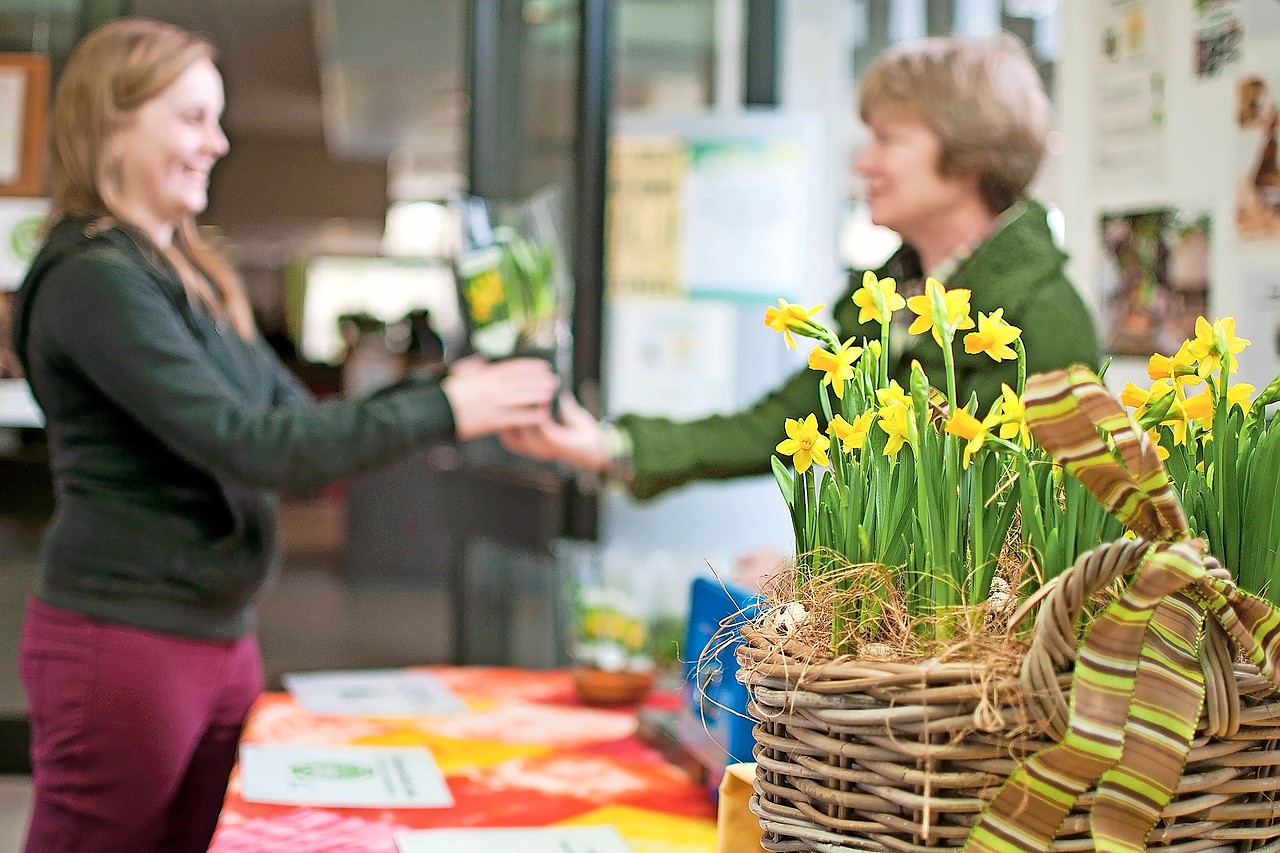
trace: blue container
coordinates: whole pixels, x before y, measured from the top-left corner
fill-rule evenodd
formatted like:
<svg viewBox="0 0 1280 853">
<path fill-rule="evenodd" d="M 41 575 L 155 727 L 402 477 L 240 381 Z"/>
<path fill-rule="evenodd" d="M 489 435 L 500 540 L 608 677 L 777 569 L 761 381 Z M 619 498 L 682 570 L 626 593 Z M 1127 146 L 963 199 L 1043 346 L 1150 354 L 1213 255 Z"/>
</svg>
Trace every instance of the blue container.
<svg viewBox="0 0 1280 853">
<path fill-rule="evenodd" d="M 684 702 L 678 727 L 678 739 L 707 771 L 709 787 L 714 792 L 728 763 L 752 761 L 754 721 L 747 714 L 748 690 L 737 679 L 736 649 L 741 645 L 739 626 L 757 616 L 762 597 L 736 585 L 699 577 L 692 583 L 690 593 L 690 614 L 683 651 L 684 663 Z"/>
</svg>

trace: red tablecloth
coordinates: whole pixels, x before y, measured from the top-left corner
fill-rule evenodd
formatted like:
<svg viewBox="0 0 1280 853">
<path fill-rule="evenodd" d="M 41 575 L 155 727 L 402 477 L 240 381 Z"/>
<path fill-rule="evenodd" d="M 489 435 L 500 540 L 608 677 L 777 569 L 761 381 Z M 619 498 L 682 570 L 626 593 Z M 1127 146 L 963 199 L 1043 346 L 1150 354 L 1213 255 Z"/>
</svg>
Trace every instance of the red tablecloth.
<svg viewBox="0 0 1280 853">
<path fill-rule="evenodd" d="M 465 699 L 471 714 L 391 720 L 310 715 L 286 694 L 265 694 L 255 705 L 243 740 L 268 744 L 420 746 L 430 748 L 447 780 L 456 805 L 443 809 L 397 809 L 311 808 L 247 803 L 241 798 L 238 776 L 233 776 L 212 853 L 396 853 L 392 832 L 407 828 L 614 825 L 638 853 L 711 853 L 715 848 L 715 811 L 704 789 L 636 737 L 635 711 L 588 708 L 577 701 L 569 673 L 490 668 L 427 668 Z"/>
</svg>

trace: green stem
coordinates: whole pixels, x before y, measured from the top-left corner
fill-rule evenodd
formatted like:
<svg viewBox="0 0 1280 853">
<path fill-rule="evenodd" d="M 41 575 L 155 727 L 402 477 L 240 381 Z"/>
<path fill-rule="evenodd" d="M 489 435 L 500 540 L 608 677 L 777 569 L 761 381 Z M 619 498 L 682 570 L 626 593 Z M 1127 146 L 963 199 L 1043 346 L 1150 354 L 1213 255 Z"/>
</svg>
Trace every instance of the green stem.
<svg viewBox="0 0 1280 853">
<path fill-rule="evenodd" d="M 1020 399 L 1024 394 L 1027 372 L 1027 360 L 1025 347 L 1020 336 L 1014 340 L 1014 347 L 1017 354 L 1017 379 L 1016 392 Z"/>
<path fill-rule="evenodd" d="M 887 314 L 885 314 L 886 319 L 881 323 L 881 333 L 880 338 L 881 346 L 881 350 L 879 358 L 879 386 L 882 388 L 888 387 L 888 372 L 889 350 L 890 324 Z"/>
<path fill-rule="evenodd" d="M 957 409 L 957 396 L 954 359 L 952 350 L 953 340 L 953 333 L 949 334 L 944 333 L 942 349 L 947 380 L 949 412 L 954 413 Z"/>
</svg>

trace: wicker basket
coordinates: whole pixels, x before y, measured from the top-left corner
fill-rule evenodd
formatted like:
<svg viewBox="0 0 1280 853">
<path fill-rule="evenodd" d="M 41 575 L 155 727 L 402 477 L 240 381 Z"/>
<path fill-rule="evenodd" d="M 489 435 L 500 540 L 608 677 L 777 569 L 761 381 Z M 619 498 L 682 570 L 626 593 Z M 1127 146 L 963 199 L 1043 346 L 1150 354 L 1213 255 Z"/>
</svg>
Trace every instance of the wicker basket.
<svg viewBox="0 0 1280 853">
<path fill-rule="evenodd" d="M 1123 575 L 1142 542 L 1125 540 L 1088 553 L 1046 590 L 1021 674 L 998 677 L 980 664 L 950 663 L 918 665 L 823 659 L 815 650 L 753 627 L 744 628 L 740 677 L 751 689 L 758 765 L 752 808 L 765 829 L 763 848 L 772 851 L 924 851 L 961 847 L 985 805 L 1021 759 L 1057 741 L 1065 728 L 1068 691 L 1076 652 L 1076 621 L 1088 599 Z M 1148 849 L 1175 851 L 1280 851 L 1280 696 L 1251 664 L 1232 663 L 1224 633 L 1210 619 L 1206 647 L 1229 677 L 1208 680 L 1204 714 L 1177 792 L 1148 840 Z M 1086 814 L 1092 798 L 1086 793 L 1059 830 L 1052 851 L 1093 851 Z"/>
</svg>

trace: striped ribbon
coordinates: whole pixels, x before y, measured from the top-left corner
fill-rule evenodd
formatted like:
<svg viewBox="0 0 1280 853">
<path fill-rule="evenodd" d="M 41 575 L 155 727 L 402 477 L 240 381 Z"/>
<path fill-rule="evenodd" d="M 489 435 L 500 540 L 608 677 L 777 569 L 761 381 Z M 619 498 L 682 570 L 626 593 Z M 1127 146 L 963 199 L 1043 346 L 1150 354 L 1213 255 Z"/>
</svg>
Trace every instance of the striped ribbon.
<svg viewBox="0 0 1280 853">
<path fill-rule="evenodd" d="M 1206 569 L 1204 540 L 1191 538 L 1184 515 L 1150 440 L 1087 368 L 1077 367 L 1031 377 L 1025 393 L 1027 421 L 1037 441 L 1133 532 L 1152 543 L 1135 562 L 1127 590 L 1095 622 L 1081 643 L 1073 676 L 1067 731 L 1060 742 L 1032 756 L 1010 776 L 971 830 L 965 849 L 974 853 L 1013 853 L 1049 850 L 1063 821 L 1085 791 L 1095 792 L 1089 822 L 1095 851 L 1133 853 L 1145 850 L 1147 838 L 1170 800 L 1182 775 L 1205 700 L 1206 667 L 1223 667 L 1224 656 L 1201 651 L 1208 617 L 1215 620 L 1275 687 L 1280 670 L 1280 612 Z M 1224 672 L 1209 672 L 1209 677 L 1235 679 L 1227 655 Z"/>
</svg>

